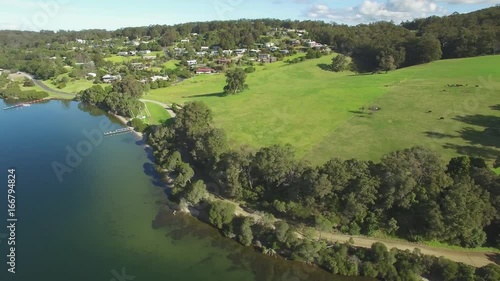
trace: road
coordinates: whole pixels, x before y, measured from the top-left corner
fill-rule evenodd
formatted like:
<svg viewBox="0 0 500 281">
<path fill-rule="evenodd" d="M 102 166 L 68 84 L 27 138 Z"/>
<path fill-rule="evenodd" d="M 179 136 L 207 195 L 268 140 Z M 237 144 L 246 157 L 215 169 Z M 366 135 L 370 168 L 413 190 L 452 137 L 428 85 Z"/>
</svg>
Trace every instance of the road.
<svg viewBox="0 0 500 281">
<path fill-rule="evenodd" d="M 30 79 L 38 86 L 43 90 L 47 92 L 59 95 L 70 97 L 74 98 L 76 94 L 72 93 L 69 93 L 53 89 L 44 84 L 42 81 L 36 79 L 31 75 L 27 73 L 21 72 L 20 71 L 21 74 L 29 79 Z"/>
<path fill-rule="evenodd" d="M 140 99 L 140 101 L 144 102 L 148 102 L 157 104 L 161 106 L 170 114 L 172 118 L 174 118 L 176 117 L 176 113 L 172 110 L 171 106 L 164 103 L 163 103 L 156 101 L 144 99 Z"/>
</svg>

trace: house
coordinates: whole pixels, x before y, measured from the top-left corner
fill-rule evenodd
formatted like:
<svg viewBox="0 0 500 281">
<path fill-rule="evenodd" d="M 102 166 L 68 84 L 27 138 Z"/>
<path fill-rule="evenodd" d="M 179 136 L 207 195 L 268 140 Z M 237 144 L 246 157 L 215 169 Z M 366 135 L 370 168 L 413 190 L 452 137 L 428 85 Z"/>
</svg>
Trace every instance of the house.
<svg viewBox="0 0 500 281">
<path fill-rule="evenodd" d="M 246 53 L 247 51 L 247 49 L 236 49 L 235 52 L 237 55 L 242 55 Z"/>
<path fill-rule="evenodd" d="M 96 78 L 97 74 L 95 73 L 87 73 L 86 77 L 87 75 L 87 77 Z"/>
<path fill-rule="evenodd" d="M 121 76 L 119 75 L 113 75 L 107 74 L 102 77 L 103 82 L 106 83 L 111 83 L 115 81 L 121 80 Z"/>
<path fill-rule="evenodd" d="M 206 46 L 203 46 L 199 49 L 202 51 L 206 51 L 210 50 L 210 47 Z"/>
<path fill-rule="evenodd" d="M 202 57 L 206 55 L 208 53 L 205 51 L 201 51 L 199 52 L 195 52 L 195 55 L 199 57 Z"/>
<path fill-rule="evenodd" d="M 219 54 L 219 52 L 217 51 L 211 51 L 210 56 L 218 56 Z"/>
<path fill-rule="evenodd" d="M 142 50 L 144 51 L 139 51 L 138 54 L 141 55 L 146 55 L 151 53 L 151 51 L 149 50 Z"/>
<path fill-rule="evenodd" d="M 145 68 L 144 67 L 143 63 L 131 63 L 131 65 L 133 68 L 141 70 Z"/>
<path fill-rule="evenodd" d="M 196 74 L 210 74 L 215 73 L 215 70 L 211 68 L 200 68 L 196 70 Z"/>
<path fill-rule="evenodd" d="M 156 56 L 143 56 L 143 59 L 146 60 L 152 60 L 156 59 Z"/>
<path fill-rule="evenodd" d="M 169 76 L 152 76 L 151 79 L 151 81 L 155 82 L 160 80 L 165 81 L 169 80 Z"/>
<path fill-rule="evenodd" d="M 259 53 L 262 51 L 258 49 L 251 49 L 250 52 L 253 53 Z"/>
<path fill-rule="evenodd" d="M 192 66 L 197 64 L 197 60 L 188 60 L 187 63 L 188 66 Z"/>
<path fill-rule="evenodd" d="M 182 53 L 186 52 L 186 49 L 184 48 L 174 48 L 174 54 L 179 55 L 184 54 Z"/>
<path fill-rule="evenodd" d="M 276 62 L 277 60 L 277 58 L 272 56 L 268 54 L 260 54 L 259 57 L 259 61 L 263 63 L 269 63 Z"/>
<path fill-rule="evenodd" d="M 131 51 L 128 53 L 132 56 L 135 56 L 137 53 L 137 51 Z"/>
<path fill-rule="evenodd" d="M 80 44 L 85 44 L 86 42 L 86 40 L 80 39 L 76 39 L 76 42 Z"/>
<path fill-rule="evenodd" d="M 286 55 L 290 53 L 290 51 L 288 50 L 282 50 L 280 51 L 281 53 Z"/>
<path fill-rule="evenodd" d="M 275 46 L 275 43 L 271 42 L 267 42 L 269 43 L 265 43 L 265 47 L 268 48 L 270 48 Z"/>
<path fill-rule="evenodd" d="M 130 54 L 127 52 L 118 52 L 118 55 L 121 56 L 127 56 Z"/>
<path fill-rule="evenodd" d="M 223 55 L 229 56 L 232 55 L 233 51 L 234 50 L 224 50 L 222 51 Z"/>
<path fill-rule="evenodd" d="M 184 43 L 188 43 L 191 41 L 188 39 L 183 39 L 179 42 Z"/>
<path fill-rule="evenodd" d="M 130 41 L 129 44 L 135 46 L 139 46 L 141 43 L 137 41 Z"/>
<path fill-rule="evenodd" d="M 198 33 L 190 33 L 191 36 L 198 36 Z"/>
<path fill-rule="evenodd" d="M 216 63 L 221 64 L 229 64 L 233 61 L 231 59 L 223 58 L 216 61 L 218 62 Z"/>
<path fill-rule="evenodd" d="M 279 50 L 281 48 L 276 47 L 272 47 L 268 49 L 272 52 L 275 52 Z"/>
<path fill-rule="evenodd" d="M 57 58 L 55 55 L 54 57 L 50 57 L 50 60 L 56 60 Z"/>
</svg>

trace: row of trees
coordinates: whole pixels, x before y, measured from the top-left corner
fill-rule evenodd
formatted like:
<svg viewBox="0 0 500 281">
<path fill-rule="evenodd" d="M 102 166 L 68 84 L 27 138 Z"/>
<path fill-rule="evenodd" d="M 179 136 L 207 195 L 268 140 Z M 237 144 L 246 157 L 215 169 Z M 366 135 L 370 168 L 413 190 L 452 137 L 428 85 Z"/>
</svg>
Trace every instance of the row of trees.
<svg viewBox="0 0 500 281">
<path fill-rule="evenodd" d="M 148 142 L 153 149 L 159 172 L 169 172 L 174 181 L 172 193 L 176 198 L 195 206 L 202 201 L 208 203 L 208 222 L 221 230 L 224 235 L 235 239 L 244 245 L 258 245 L 266 255 L 280 254 L 294 259 L 317 264 L 336 274 L 352 276 L 359 275 L 379 278 L 385 280 L 419 280 L 419 276 L 428 276 L 438 280 L 496 280 L 500 274 L 499 266 L 491 265 L 478 269 L 441 258 L 425 256 L 417 252 L 389 250 L 382 244 L 374 244 L 371 249 L 359 249 L 347 244 L 330 244 L 316 239 L 315 230 L 330 231 L 335 230 L 353 234 L 370 234 L 381 231 L 414 240 L 433 239 L 466 246 L 478 246 L 484 243 L 488 231 L 491 243 L 498 243 L 499 186 L 500 178 L 491 172 L 482 159 L 463 157 L 452 159 L 446 166 L 435 153 L 419 147 L 395 152 L 384 157 L 380 163 L 367 162 L 354 159 L 346 160 L 334 159 L 318 167 L 297 161 L 291 147 L 277 145 L 263 148 L 255 152 L 243 149 L 233 150 L 228 148 L 226 136 L 223 130 L 212 127 L 212 112 L 201 102 L 192 102 L 179 109 L 174 123 L 156 128 L 148 135 Z M 192 181 L 195 173 L 189 163 L 196 166 L 198 171 L 210 174 L 219 184 L 219 195 L 241 201 L 286 220 L 275 221 L 272 215 L 264 215 L 261 221 L 235 216 L 235 205 L 229 202 L 209 199 L 204 181 Z M 303 232 L 304 239 L 298 239 L 296 230 L 285 221 L 309 225 Z M 190 152 L 182 157 L 179 151 Z"/>
</svg>

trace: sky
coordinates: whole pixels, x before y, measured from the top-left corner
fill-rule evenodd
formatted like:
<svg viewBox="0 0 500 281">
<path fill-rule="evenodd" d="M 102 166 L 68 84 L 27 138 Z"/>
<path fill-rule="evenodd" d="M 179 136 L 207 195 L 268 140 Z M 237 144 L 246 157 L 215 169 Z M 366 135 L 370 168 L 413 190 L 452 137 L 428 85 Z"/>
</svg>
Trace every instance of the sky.
<svg viewBox="0 0 500 281">
<path fill-rule="evenodd" d="M 240 19 L 271 18 L 301 20 L 320 20 L 352 25 L 383 20 L 399 23 L 405 20 L 433 15 L 443 16 L 456 12 L 463 13 L 485 8 L 500 4 L 500 0 L 351 0 L 347 1 L 333 0 L 183 0 L 179 1 L 165 0 L 161 1 L 101 0 L 72 1 L 68 0 L 0 0 L 0 29 L 35 30 L 66 30 L 99 29 L 115 30 L 123 27 L 174 24 L 187 22 Z"/>
</svg>

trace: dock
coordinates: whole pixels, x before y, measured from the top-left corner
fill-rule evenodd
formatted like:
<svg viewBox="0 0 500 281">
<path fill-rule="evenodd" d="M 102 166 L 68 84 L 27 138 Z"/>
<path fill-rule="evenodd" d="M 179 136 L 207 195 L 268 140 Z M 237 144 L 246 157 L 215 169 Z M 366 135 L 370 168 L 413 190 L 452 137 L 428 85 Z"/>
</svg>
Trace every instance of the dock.
<svg viewBox="0 0 500 281">
<path fill-rule="evenodd" d="M 4 107 L 3 110 L 9 110 L 18 108 L 27 107 L 31 106 L 31 104 L 39 103 L 42 102 L 50 100 L 51 99 L 38 99 L 40 100 L 35 100 L 28 102 L 26 102 L 22 103 L 7 107 Z"/>
<path fill-rule="evenodd" d="M 130 132 L 134 129 L 130 127 L 126 127 L 128 128 L 123 128 L 108 132 L 104 133 L 104 136 L 109 136 L 125 133 Z"/>
</svg>

